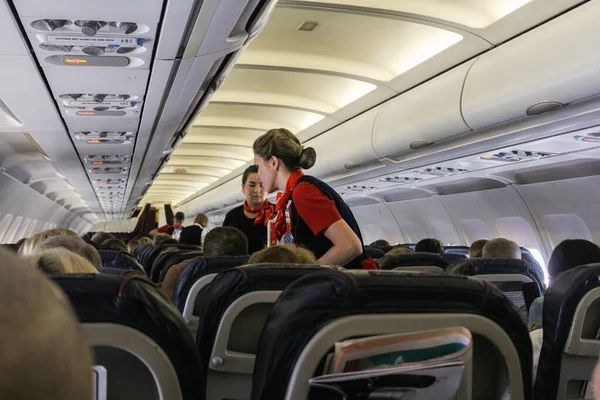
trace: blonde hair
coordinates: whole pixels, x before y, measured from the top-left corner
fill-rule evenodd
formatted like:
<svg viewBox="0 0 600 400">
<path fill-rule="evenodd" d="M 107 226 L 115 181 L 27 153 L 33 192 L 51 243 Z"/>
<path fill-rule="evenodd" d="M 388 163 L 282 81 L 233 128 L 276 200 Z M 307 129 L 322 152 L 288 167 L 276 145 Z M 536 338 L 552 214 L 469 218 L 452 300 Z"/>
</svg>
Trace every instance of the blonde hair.
<svg viewBox="0 0 600 400">
<path fill-rule="evenodd" d="M 205 227 L 208 225 L 209 219 L 205 214 L 199 214 L 195 217 L 194 222 L 195 223 L 199 224 L 203 227 Z"/>
<path fill-rule="evenodd" d="M 412 249 L 405 247 L 399 247 L 395 248 L 386 253 L 385 256 L 388 256 L 400 254 L 406 254 L 413 253 Z"/>
<path fill-rule="evenodd" d="M 86 259 L 64 248 L 54 248 L 43 251 L 38 255 L 32 257 L 33 264 L 40 270 L 47 274 L 58 274 L 81 273 L 98 273 L 98 270 Z"/>
<path fill-rule="evenodd" d="M 298 138 L 288 130 L 284 128 L 279 128 L 270 130 L 255 140 L 253 147 L 254 153 L 264 159 L 267 160 L 274 156 L 281 160 L 289 171 L 293 171 L 300 168 L 307 169 L 311 168 L 316 163 L 316 151 L 311 147 L 304 148 Z"/>
<path fill-rule="evenodd" d="M 71 230 L 63 228 L 59 228 L 57 229 L 52 229 L 40 232 L 26 239 L 23 243 L 19 250 L 19 254 L 25 256 L 29 256 L 33 255 L 35 249 L 40 243 L 49 238 L 59 236 L 73 236 L 80 237 L 77 233 Z"/>
<path fill-rule="evenodd" d="M 316 264 L 316 258 L 312 252 L 304 248 L 291 245 L 278 245 L 263 249 L 253 254 L 249 259 L 248 264 L 271 263 L 281 263 L 304 264 Z"/>
</svg>

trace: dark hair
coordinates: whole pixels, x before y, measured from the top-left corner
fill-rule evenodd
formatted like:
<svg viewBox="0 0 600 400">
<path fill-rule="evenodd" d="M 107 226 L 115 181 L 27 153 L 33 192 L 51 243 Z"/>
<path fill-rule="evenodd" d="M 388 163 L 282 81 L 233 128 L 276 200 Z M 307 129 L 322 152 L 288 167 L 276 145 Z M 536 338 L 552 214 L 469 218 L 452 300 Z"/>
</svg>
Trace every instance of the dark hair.
<svg viewBox="0 0 600 400">
<path fill-rule="evenodd" d="M 245 185 L 249 176 L 249 175 L 258 173 L 258 166 L 256 165 L 250 165 L 244 172 L 242 178 L 242 185 Z"/>
<path fill-rule="evenodd" d="M 102 245 L 102 243 L 110 239 L 114 239 L 114 235 L 110 233 L 104 232 L 97 232 L 92 236 L 91 240 L 96 247 L 98 247 Z"/>
<path fill-rule="evenodd" d="M 415 252 L 422 252 L 438 254 L 443 254 L 444 252 L 443 245 L 439 240 L 431 238 L 426 238 L 418 242 L 415 247 Z"/>
<path fill-rule="evenodd" d="M 590 241 L 582 239 L 573 239 L 571 240 L 564 240 L 555 247 L 552 253 L 547 267 L 549 276 L 554 277 L 560 273 L 575 267 L 591 263 L 596 263 L 600 262 L 600 247 Z"/>
<path fill-rule="evenodd" d="M 109 239 L 103 242 L 101 246 L 105 248 L 111 248 L 118 249 L 124 251 L 128 251 L 127 246 L 122 240 L 112 238 L 114 239 Z"/>
<path fill-rule="evenodd" d="M 248 255 L 248 241 L 244 233 L 235 227 L 227 226 L 225 227 L 217 227 L 208 232 L 204 240 L 203 252 L 204 256 L 225 256 Z"/>
<path fill-rule="evenodd" d="M 387 240 L 379 239 L 369 244 L 369 247 L 374 248 L 379 248 L 386 247 L 390 246 L 390 244 Z"/>
<path fill-rule="evenodd" d="M 267 160 L 274 155 L 283 162 L 289 171 L 294 171 L 300 168 L 307 169 L 311 168 L 316 163 L 316 151 L 311 147 L 304 148 L 298 138 L 288 130 L 284 128 L 272 129 L 255 140 L 253 147 L 254 153 Z"/>
<path fill-rule="evenodd" d="M 176 213 L 175 214 L 174 218 L 175 220 L 179 220 L 181 221 L 185 220 L 185 216 L 183 212 L 178 212 Z"/>
</svg>

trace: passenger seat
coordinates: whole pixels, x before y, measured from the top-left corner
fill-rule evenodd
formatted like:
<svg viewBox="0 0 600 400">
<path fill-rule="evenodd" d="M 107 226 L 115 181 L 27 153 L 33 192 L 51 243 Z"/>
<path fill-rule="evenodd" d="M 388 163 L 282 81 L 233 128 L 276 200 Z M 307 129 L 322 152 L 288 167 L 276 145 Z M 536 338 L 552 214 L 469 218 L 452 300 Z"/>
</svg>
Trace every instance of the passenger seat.
<svg viewBox="0 0 600 400">
<path fill-rule="evenodd" d="M 598 337 L 600 330 L 600 264 L 590 264 L 565 271 L 554 278 L 544 297 L 543 316 L 543 343 L 540 355 L 535 386 L 536 400 L 560 400 L 579 398 L 584 383 L 590 379 L 600 351 L 600 341 Z"/>
<path fill-rule="evenodd" d="M 180 314 L 163 293 L 146 278 L 140 275 L 121 276 L 104 274 L 82 275 L 64 274 L 52 278 L 68 296 L 95 352 L 96 364 L 106 367 L 108 380 L 107 388 L 109 400 L 143 399 L 148 400 L 189 400 L 204 399 L 205 394 L 202 364 L 195 348 L 194 342 Z"/>
<path fill-rule="evenodd" d="M 415 252 L 415 253 L 398 254 L 389 256 L 385 256 L 376 261 L 382 270 L 390 270 L 402 267 L 438 267 L 444 270 L 449 266 L 449 262 L 440 255 L 432 253 Z"/>
<path fill-rule="evenodd" d="M 261 338 L 253 378 L 252 400 L 307 400 L 309 392 L 309 379 L 314 376 L 321 362 L 336 342 L 351 338 L 426 330 L 445 327 L 462 326 L 470 330 L 473 336 L 473 355 L 472 368 L 466 366 L 460 399 L 500 400 L 508 389 L 511 400 L 532 400 L 532 346 L 526 326 L 501 292 L 486 282 L 462 276 L 396 273 L 396 271 L 321 271 L 300 278 L 285 289 L 272 308 Z"/>
<path fill-rule="evenodd" d="M 196 342 L 201 357 L 209 362 L 204 365 L 207 382 L 207 399 L 212 400 L 234 399 L 239 400 L 249 399 L 251 389 L 254 361 L 263 327 L 273 304 L 283 289 L 300 277 L 327 268 L 322 266 L 293 264 L 287 265 L 257 264 L 234 268 L 220 273 L 207 288 L 202 304 Z"/>
</svg>

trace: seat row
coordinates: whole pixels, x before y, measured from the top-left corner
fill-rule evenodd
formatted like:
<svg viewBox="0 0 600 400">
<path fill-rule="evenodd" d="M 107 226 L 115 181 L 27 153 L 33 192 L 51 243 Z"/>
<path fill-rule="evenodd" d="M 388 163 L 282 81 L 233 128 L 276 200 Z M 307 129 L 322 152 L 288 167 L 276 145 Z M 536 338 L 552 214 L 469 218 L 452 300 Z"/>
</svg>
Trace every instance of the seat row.
<svg viewBox="0 0 600 400">
<path fill-rule="evenodd" d="M 309 392 L 308 380 L 335 341 L 354 337 L 413 331 L 460 325 L 472 331 L 474 343 L 473 365 L 469 372 L 470 387 L 463 388 L 463 398 L 501 398 L 508 390 L 512 399 L 532 399 L 532 351 L 528 331 L 518 311 L 501 291 L 485 280 L 460 275 L 415 273 L 403 271 L 344 271 L 338 268 L 300 265 L 267 265 L 239 266 L 248 260 L 242 257 L 214 258 L 197 256 L 190 259 L 181 271 L 172 300 L 168 299 L 149 279 L 136 272 L 123 275 L 63 276 L 54 278 L 70 297 L 95 349 L 97 363 L 107 367 L 109 398 L 186 399 L 307 399 Z M 598 351 L 596 335 L 600 326 L 600 264 L 570 270 L 559 276 L 545 297 L 544 328 L 544 340 L 538 373 L 538 399 L 559 398 L 573 380 L 587 380 Z"/>
</svg>

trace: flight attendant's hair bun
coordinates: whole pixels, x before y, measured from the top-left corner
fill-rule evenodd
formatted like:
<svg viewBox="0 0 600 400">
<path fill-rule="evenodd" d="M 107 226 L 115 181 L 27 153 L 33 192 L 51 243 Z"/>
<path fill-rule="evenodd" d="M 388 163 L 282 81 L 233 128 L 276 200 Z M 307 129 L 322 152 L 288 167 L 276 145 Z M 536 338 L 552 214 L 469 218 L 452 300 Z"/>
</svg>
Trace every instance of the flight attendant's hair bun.
<svg viewBox="0 0 600 400">
<path fill-rule="evenodd" d="M 308 147 L 303 149 L 301 153 L 299 158 L 298 163 L 303 169 L 309 169 L 313 167 L 316 161 L 316 152 L 313 147 Z"/>
</svg>

